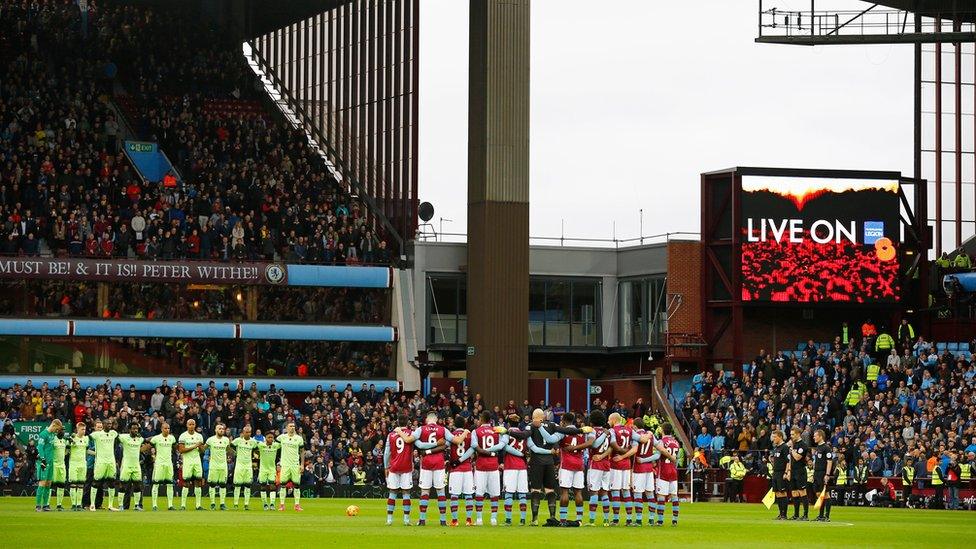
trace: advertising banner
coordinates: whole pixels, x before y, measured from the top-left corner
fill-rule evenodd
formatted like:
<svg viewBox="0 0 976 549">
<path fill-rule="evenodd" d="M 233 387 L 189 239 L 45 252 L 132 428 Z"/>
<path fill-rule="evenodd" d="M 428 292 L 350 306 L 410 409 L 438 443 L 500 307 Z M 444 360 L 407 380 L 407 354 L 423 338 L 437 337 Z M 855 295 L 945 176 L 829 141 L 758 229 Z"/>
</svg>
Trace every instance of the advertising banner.
<svg viewBox="0 0 976 549">
<path fill-rule="evenodd" d="M 287 283 L 287 270 L 283 264 L 253 262 L 245 263 L 197 262 L 162 262 L 127 260 L 74 258 L 54 259 L 31 257 L 0 258 L 0 279 L 16 279 L 23 280 L 40 279 L 154 283 L 211 283 L 216 284 L 275 285 Z"/>
<path fill-rule="evenodd" d="M 15 421 L 13 423 L 16 441 L 20 444 L 26 446 L 32 440 L 36 440 L 40 432 L 45 429 L 50 425 L 50 421 Z M 69 422 L 64 424 L 65 433 L 71 433 L 71 424 Z"/>
</svg>

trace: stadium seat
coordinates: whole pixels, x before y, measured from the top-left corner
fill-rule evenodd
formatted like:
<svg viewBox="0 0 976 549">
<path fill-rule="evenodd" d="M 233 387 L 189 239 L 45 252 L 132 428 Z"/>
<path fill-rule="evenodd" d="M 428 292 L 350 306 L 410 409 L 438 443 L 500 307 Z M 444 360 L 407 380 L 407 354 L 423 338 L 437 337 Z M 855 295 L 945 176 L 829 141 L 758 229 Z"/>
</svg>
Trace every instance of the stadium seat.
<svg viewBox="0 0 976 549">
<path fill-rule="evenodd" d="M 967 352 L 970 351 L 970 344 L 967 342 L 960 342 L 959 345 L 959 350 Z"/>
<path fill-rule="evenodd" d="M 958 351 L 959 349 L 959 343 L 957 342 L 951 342 L 947 343 L 947 349 L 952 352 Z"/>
</svg>

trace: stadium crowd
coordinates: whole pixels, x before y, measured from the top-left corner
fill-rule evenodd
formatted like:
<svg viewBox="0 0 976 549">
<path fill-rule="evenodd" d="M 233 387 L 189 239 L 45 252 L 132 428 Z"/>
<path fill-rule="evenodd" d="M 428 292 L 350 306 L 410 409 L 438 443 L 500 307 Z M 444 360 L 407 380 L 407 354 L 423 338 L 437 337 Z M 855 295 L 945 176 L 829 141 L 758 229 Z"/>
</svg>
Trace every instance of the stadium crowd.
<svg viewBox="0 0 976 549">
<path fill-rule="evenodd" d="M 839 482 L 863 491 L 868 477 L 902 478 L 907 465 L 917 479 L 948 483 L 952 464 L 972 464 L 976 458 L 976 357 L 971 351 L 953 351 L 926 341 L 907 321 L 890 333 L 877 329 L 869 319 L 858 336 L 846 325 L 831 345 L 818 345 L 811 340 L 796 351 L 769 353 L 762 349 L 751 363 L 745 366 L 743 376 L 710 372 L 696 377 L 688 394 L 676 407 L 702 461 L 712 467 L 727 466 L 730 455 L 739 454 L 755 473 L 766 474 L 766 456 L 772 447 L 771 433 L 778 429 L 788 432 L 794 425 L 802 428 L 807 439 L 815 429 L 825 429 L 829 442 L 839 454 L 838 471 L 845 471 Z M 976 348 L 975 341 L 968 343 L 968 349 Z"/>
<path fill-rule="evenodd" d="M 442 393 L 434 389 L 426 396 L 377 390 L 374 384 L 319 387 L 305 395 L 288 394 L 272 385 L 269 391 L 259 391 L 255 384 L 223 385 L 202 381 L 195 386 L 171 385 L 164 379 L 153 392 L 142 392 L 107 381 L 97 386 L 83 387 L 77 382 L 61 382 L 58 386 L 34 385 L 29 382 L 0 392 L 0 483 L 30 484 L 33 480 L 36 452 L 33 443 L 22 449 L 15 441 L 13 422 L 19 420 L 50 421 L 57 418 L 69 426 L 84 421 L 90 433 L 97 420 L 110 421 L 119 432 L 127 431 L 131 422 L 138 422 L 143 438 L 158 434 L 163 423 L 170 423 L 174 437 L 185 431 L 187 420 L 195 420 L 198 430 L 206 437 L 212 434 L 217 423 L 226 424 L 230 438 L 236 437 L 245 426 L 250 426 L 256 439 L 262 440 L 267 433 L 282 433 L 286 423 L 293 421 L 306 442 L 302 486 L 319 492 L 338 485 L 385 486 L 383 471 L 384 438 L 393 430 L 398 415 L 407 414 L 421 425 L 428 412 L 435 412 L 449 428 L 455 417 L 473 418 L 486 411 L 499 423 L 514 413 L 528 420 L 534 407 L 527 400 L 520 404 L 510 401 L 505 406 L 491 406 L 467 387 Z M 592 408 L 611 413 L 630 414 L 635 410 L 620 401 L 610 402 L 596 399 Z M 540 402 L 548 421 L 557 421 L 565 410 L 559 402 L 550 407 Z M 203 469 L 209 468 L 209 453 L 203 456 Z M 146 475 L 152 467 L 142 467 Z"/>
<path fill-rule="evenodd" d="M 49 281 L 21 281 L 17 282 L 0 282 L 0 316 L 104 318 L 108 319 L 203 320 L 246 320 L 246 288 L 229 286 L 218 289 L 200 289 L 171 284 L 110 284 L 106 306 L 98 311 L 98 283 Z M 294 287 L 268 287 L 257 292 L 256 321 L 376 324 L 387 324 L 389 316 L 389 290 L 333 287 L 310 288 Z"/>
<path fill-rule="evenodd" d="M 83 29 L 75 2 L 3 0 L 0 4 L 0 62 L 3 68 L 0 104 L 0 254 L 37 255 L 45 251 L 75 256 L 229 260 L 262 259 L 343 264 L 388 263 L 392 257 L 384 235 L 375 233 L 362 205 L 339 186 L 301 133 L 254 101 L 241 99 L 256 81 L 238 52 L 239 46 L 213 35 L 202 23 L 174 17 L 158 17 L 153 8 L 118 4 L 106 0 L 88 2 L 87 33 Z M 160 181 L 142 181 L 118 147 L 124 130 L 110 103 L 114 84 L 128 85 L 131 122 L 158 143 L 179 170 Z M 154 40 L 165 40 L 171 47 L 149 47 Z M 185 48 L 171 48 L 173 40 Z M 211 108 L 216 99 L 223 108 Z"/>
</svg>

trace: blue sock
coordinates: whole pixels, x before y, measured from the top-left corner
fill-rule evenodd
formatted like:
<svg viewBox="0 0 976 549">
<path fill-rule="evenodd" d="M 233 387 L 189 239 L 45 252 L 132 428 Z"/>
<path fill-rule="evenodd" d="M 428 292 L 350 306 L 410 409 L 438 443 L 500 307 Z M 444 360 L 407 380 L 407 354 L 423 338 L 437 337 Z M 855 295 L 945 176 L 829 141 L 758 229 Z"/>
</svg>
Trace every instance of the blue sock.
<svg viewBox="0 0 976 549">
<path fill-rule="evenodd" d="M 442 522 L 446 520 L 447 512 L 447 502 L 445 492 L 443 489 L 437 491 L 439 515 Z"/>
<path fill-rule="evenodd" d="M 524 522 L 526 518 L 528 499 L 526 493 L 517 493 L 518 498 L 520 511 L 520 519 Z"/>
<path fill-rule="evenodd" d="M 665 501 L 662 496 L 657 496 L 657 521 L 659 525 L 663 523 L 664 517 Z"/>
<path fill-rule="evenodd" d="M 598 504 L 598 495 L 592 494 L 589 500 L 589 519 L 591 523 L 595 522 L 596 516 L 596 511 Z"/>
<path fill-rule="evenodd" d="M 657 514 L 657 504 L 655 499 L 653 496 L 649 496 L 648 501 L 647 499 L 649 510 L 648 514 L 649 516 L 649 522 L 653 523 L 655 519 L 655 515 Z"/>
<path fill-rule="evenodd" d="M 396 492 L 391 491 L 388 496 L 387 507 L 387 512 L 388 518 L 392 518 L 395 508 L 395 504 L 397 497 Z"/>
<path fill-rule="evenodd" d="M 610 495 L 604 494 L 601 499 L 603 510 L 603 515 L 604 521 L 609 520 L 609 510 L 611 506 Z"/>
<path fill-rule="evenodd" d="M 614 522 L 619 522 L 620 505 L 621 507 L 620 496 L 620 491 L 615 490 L 611 491 L 612 511 L 612 518 Z"/>
<path fill-rule="evenodd" d="M 510 522 L 512 517 L 513 494 L 509 492 L 505 492 L 504 506 L 505 520 Z"/>
<path fill-rule="evenodd" d="M 633 495 L 633 506 L 635 514 L 635 518 L 638 523 L 643 522 L 643 494 L 636 491 Z"/>
<path fill-rule="evenodd" d="M 623 490 L 622 493 L 622 497 L 625 510 L 625 519 L 629 521 L 631 520 L 632 502 L 631 498 L 631 494 L 629 490 Z"/>
<path fill-rule="evenodd" d="M 473 503 L 474 498 L 473 494 L 464 494 L 465 502 L 465 513 L 466 519 L 472 519 L 472 513 L 474 502 Z"/>
<path fill-rule="evenodd" d="M 560 520 L 564 521 L 567 519 L 568 513 L 568 507 L 569 506 L 560 504 L 559 510 L 559 514 Z"/>
<path fill-rule="evenodd" d="M 679 501 L 676 495 L 671 499 L 672 509 L 672 522 L 677 524 L 679 513 Z"/>
<path fill-rule="evenodd" d="M 451 517 L 454 521 L 458 520 L 458 497 L 455 495 L 451 495 Z"/>
</svg>

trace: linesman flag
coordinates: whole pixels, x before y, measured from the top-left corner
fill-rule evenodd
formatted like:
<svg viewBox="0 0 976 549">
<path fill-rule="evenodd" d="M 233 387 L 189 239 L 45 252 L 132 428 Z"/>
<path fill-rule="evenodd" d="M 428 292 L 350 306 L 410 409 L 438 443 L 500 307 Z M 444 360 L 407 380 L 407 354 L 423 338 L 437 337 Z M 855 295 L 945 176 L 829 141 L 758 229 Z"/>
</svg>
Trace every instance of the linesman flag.
<svg viewBox="0 0 976 549">
<path fill-rule="evenodd" d="M 826 485 L 822 490 L 813 506 L 814 510 L 819 510 L 825 501 L 826 497 L 826 493 L 827 487 L 826 489 Z"/>
<path fill-rule="evenodd" d="M 771 488 L 763 498 L 762 503 L 768 508 L 766 509 L 771 509 L 777 499 L 774 492 Z"/>
</svg>

